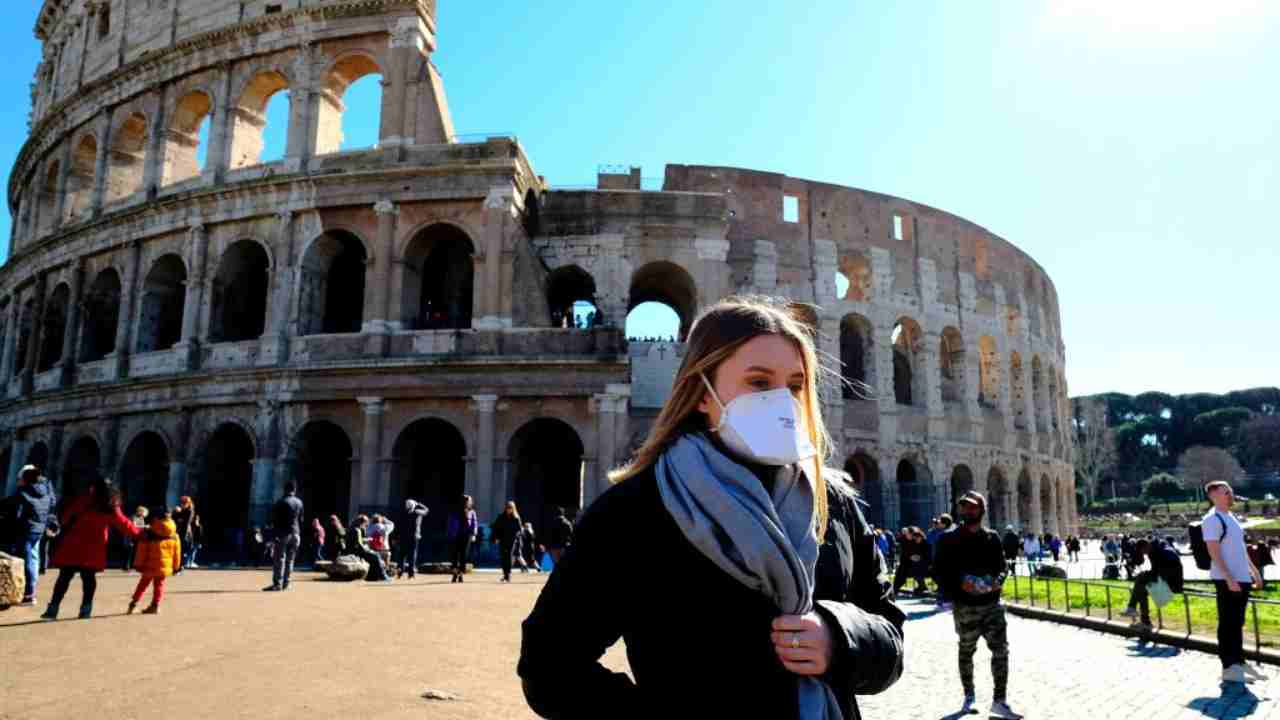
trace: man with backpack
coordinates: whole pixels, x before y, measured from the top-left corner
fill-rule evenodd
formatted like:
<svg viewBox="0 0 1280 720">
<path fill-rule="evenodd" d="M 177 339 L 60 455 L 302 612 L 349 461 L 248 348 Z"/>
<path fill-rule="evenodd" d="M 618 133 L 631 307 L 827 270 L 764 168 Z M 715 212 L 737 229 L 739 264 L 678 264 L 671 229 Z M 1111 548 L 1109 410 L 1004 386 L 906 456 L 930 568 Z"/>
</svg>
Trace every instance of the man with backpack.
<svg viewBox="0 0 1280 720">
<path fill-rule="evenodd" d="M 1181 560 L 1178 554 L 1171 546 L 1156 538 L 1138 540 L 1135 545 L 1139 564 L 1144 556 L 1150 559 L 1151 569 L 1138 573 L 1128 606 L 1121 614 L 1122 617 L 1138 618 L 1134 626 L 1145 632 L 1149 632 L 1152 628 L 1149 605 L 1149 587 L 1162 580 L 1166 583 L 1170 591 L 1177 593 L 1183 590 L 1183 570 Z"/>
<path fill-rule="evenodd" d="M 1207 483 L 1205 491 L 1213 506 L 1202 518 L 1198 527 L 1191 527 L 1192 550 L 1198 567 L 1209 570 L 1216 589 L 1218 620 L 1218 648 L 1224 682 L 1241 682 L 1267 678 L 1264 674 L 1245 663 L 1243 653 L 1243 628 L 1251 590 L 1255 582 L 1261 587 L 1260 573 L 1248 557 L 1243 528 L 1230 511 L 1234 498 L 1232 487 L 1225 480 Z"/>
</svg>

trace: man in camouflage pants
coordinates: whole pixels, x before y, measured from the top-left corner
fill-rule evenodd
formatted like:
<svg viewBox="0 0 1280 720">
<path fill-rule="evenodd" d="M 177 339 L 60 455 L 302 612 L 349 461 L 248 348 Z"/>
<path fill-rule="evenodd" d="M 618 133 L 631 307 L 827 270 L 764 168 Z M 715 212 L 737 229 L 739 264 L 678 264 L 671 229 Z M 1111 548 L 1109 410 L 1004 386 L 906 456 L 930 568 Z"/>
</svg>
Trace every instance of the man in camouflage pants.
<svg viewBox="0 0 1280 720">
<path fill-rule="evenodd" d="M 959 670 L 964 692 L 963 714 L 972 711 L 976 702 L 973 660 L 979 638 L 984 639 L 992 655 L 993 698 L 990 711 L 991 717 L 1015 720 L 1022 717 L 1010 708 L 1007 699 L 1007 686 L 1009 667 L 1006 616 L 1000 600 L 1003 582 L 1007 572 L 1001 540 L 998 534 L 982 525 L 986 502 L 982 494 L 970 491 L 958 500 L 959 529 L 940 537 L 935 561 L 936 580 L 954 603 L 953 617 L 959 640 Z"/>
</svg>

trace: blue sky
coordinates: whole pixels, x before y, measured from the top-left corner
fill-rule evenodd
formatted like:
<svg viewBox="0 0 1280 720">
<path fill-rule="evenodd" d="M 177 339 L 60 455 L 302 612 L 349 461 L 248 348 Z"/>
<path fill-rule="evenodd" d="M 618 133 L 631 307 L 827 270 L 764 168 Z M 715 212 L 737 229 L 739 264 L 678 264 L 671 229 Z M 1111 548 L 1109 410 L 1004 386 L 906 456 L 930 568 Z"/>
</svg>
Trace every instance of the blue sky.
<svg viewBox="0 0 1280 720">
<path fill-rule="evenodd" d="M 1280 320 L 1276 318 L 1280 236 L 1275 212 L 1280 191 L 1280 3 L 1263 0 L 1070 0 L 900 3 L 811 0 L 805 3 L 747 3 L 724 0 L 557 0 L 440 0 L 438 64 L 459 133 L 517 134 L 539 171 L 555 185 L 590 185 L 599 164 L 641 164 L 647 177 L 661 177 L 664 162 L 750 167 L 904 196 L 972 219 L 1023 248 L 1046 268 L 1060 292 L 1070 392 L 1212 391 L 1280 383 Z M 20 0 L 0 33 L 13 74 L 0 91 L 0 167 L 6 173 L 26 133 L 28 82 L 40 51 L 30 32 L 37 2 Z M 375 105 L 348 97 L 349 141 L 360 146 L 376 119 L 358 109 Z M 0 244 L 8 241 L 8 217 L 0 217 Z"/>
</svg>

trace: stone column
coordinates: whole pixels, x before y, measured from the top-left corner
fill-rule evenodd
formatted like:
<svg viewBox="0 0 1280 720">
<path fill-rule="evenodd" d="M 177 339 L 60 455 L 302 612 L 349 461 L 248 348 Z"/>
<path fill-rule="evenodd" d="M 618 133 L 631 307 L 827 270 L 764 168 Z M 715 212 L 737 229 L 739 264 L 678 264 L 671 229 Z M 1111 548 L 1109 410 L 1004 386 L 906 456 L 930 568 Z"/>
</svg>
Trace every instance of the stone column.
<svg viewBox="0 0 1280 720">
<path fill-rule="evenodd" d="M 506 238 L 517 210 L 514 199 L 515 189 L 507 185 L 491 187 L 484 204 L 484 227 L 480 247 L 483 258 L 483 282 L 477 283 L 473 326 L 479 329 L 500 329 L 512 326 L 510 288 L 504 288 L 502 266 L 506 244 Z"/>
<path fill-rule="evenodd" d="M 729 240 L 722 236 L 700 237 L 693 242 L 699 261 L 699 266 L 695 271 L 699 308 L 706 307 L 718 301 L 728 293 L 730 269 L 726 262 L 730 246 Z M 694 308 L 695 316 L 698 309 Z M 692 318 L 686 320 L 691 323 Z"/>
<path fill-rule="evenodd" d="M 626 397 L 611 393 L 604 393 L 593 396 L 593 404 L 597 412 L 597 459 L 595 475 L 588 475 L 585 482 L 583 504 L 584 509 L 609 487 L 608 472 L 615 466 L 617 451 L 617 425 L 619 416 L 626 413 Z"/>
<path fill-rule="evenodd" d="M 71 156 L 71 141 L 64 144 L 59 164 L 57 181 L 56 181 L 54 218 L 50 225 L 50 232 L 55 232 L 63 225 L 67 218 L 66 198 L 67 180 L 70 172 Z"/>
<path fill-rule="evenodd" d="M 366 354 L 384 356 L 389 350 L 389 333 L 401 328 L 401 317 L 397 304 L 393 310 L 392 293 L 392 259 L 395 253 L 398 207 L 387 198 L 374 203 L 373 210 L 377 218 L 377 235 L 373 261 L 373 274 L 366 280 L 365 308 L 362 332 L 372 336 L 366 344 Z"/>
<path fill-rule="evenodd" d="M 927 330 L 923 332 L 922 342 L 924 346 L 921 351 L 923 358 L 922 367 L 924 375 L 923 381 L 925 396 L 925 405 L 928 416 L 932 419 L 939 419 L 943 417 L 944 411 L 941 393 L 941 378 L 940 355 L 941 334 Z"/>
<path fill-rule="evenodd" d="M 220 184 L 225 176 L 229 165 L 230 133 L 230 119 L 234 101 L 230 98 L 232 69 L 230 61 L 225 61 L 219 67 L 219 77 L 217 83 L 219 89 L 214 98 L 215 104 L 212 117 L 206 163 L 202 173 L 206 181 L 215 184 Z"/>
<path fill-rule="evenodd" d="M 393 147 L 413 144 L 414 129 L 407 127 L 408 107 L 407 83 L 409 74 L 416 65 L 416 61 L 428 47 L 425 29 L 417 17 L 397 18 L 396 24 L 389 29 L 389 40 L 388 65 L 386 69 L 382 121 L 380 132 L 380 146 Z"/>
<path fill-rule="evenodd" d="M 188 266 L 188 276 L 185 283 L 185 292 L 181 340 L 175 345 L 174 350 L 185 357 L 184 365 L 187 370 L 191 371 L 198 368 L 200 336 L 200 319 L 202 315 L 202 292 L 204 285 L 204 268 L 208 242 L 204 224 L 195 223 L 188 229 L 189 249 L 187 254 Z"/>
<path fill-rule="evenodd" d="M 115 415 L 99 419 L 105 427 L 103 434 L 103 444 L 101 449 L 99 470 L 103 477 L 111 478 L 118 489 L 124 487 L 118 477 L 116 477 L 120 455 L 119 448 L 120 422 L 120 416 Z"/>
<path fill-rule="evenodd" d="M 368 505 L 381 505 L 386 503 L 388 497 L 380 494 L 382 484 L 378 474 L 383 426 L 386 405 L 382 397 L 358 397 L 364 416 L 360 457 L 361 475 L 361 485 L 358 492 L 353 487 L 349 516 L 353 517 L 358 512 L 360 503 Z"/>
<path fill-rule="evenodd" d="M 75 369 L 79 356 L 79 347 L 81 339 L 80 327 L 84 301 L 83 296 L 84 267 L 83 260 L 78 260 L 72 272 L 71 290 L 63 336 L 63 353 L 60 363 L 60 371 L 59 386 L 65 388 L 75 383 Z"/>
<path fill-rule="evenodd" d="M 11 446 L 11 456 L 9 468 L 1 468 L 6 473 L 4 486 L 6 498 L 12 496 L 16 491 L 18 473 L 25 464 L 27 445 L 21 432 L 15 432 Z"/>
<path fill-rule="evenodd" d="M 277 212 L 278 222 L 275 261 L 270 269 L 270 289 L 264 333 L 261 339 L 257 365 L 273 365 L 287 362 L 289 355 L 289 309 L 294 268 L 293 256 L 295 223 L 293 210 L 282 209 Z"/>
<path fill-rule="evenodd" d="M 497 484 L 495 476 L 495 450 L 497 394 L 472 395 L 477 416 L 477 427 L 475 459 L 475 486 L 469 490 L 475 500 L 477 513 L 484 517 L 491 517 L 496 510 L 492 504 L 497 494 Z"/>
<path fill-rule="evenodd" d="M 111 145 L 111 126 L 112 112 L 109 108 L 103 114 L 98 123 L 99 129 L 97 151 L 95 159 L 95 170 L 90 207 L 90 215 L 96 218 L 101 214 L 104 198 L 106 182 L 109 169 L 109 156 Z"/>
<path fill-rule="evenodd" d="M 135 301 L 141 258 L 141 241 L 135 239 L 129 243 L 128 262 L 122 284 L 122 289 L 117 330 L 115 342 L 113 377 L 120 380 L 128 376 L 130 349 Z"/>
<path fill-rule="evenodd" d="M 161 180 L 164 158 L 165 139 L 167 131 L 165 109 L 168 103 L 169 85 L 161 84 L 158 90 L 157 110 L 150 118 L 151 122 L 144 152 L 143 184 L 142 189 L 148 201 L 155 199 Z M 127 34 L 121 33 L 122 43 Z"/>
<path fill-rule="evenodd" d="M 34 387 L 34 376 L 36 371 L 43 328 L 43 319 L 47 279 L 46 274 L 42 273 L 37 276 L 34 292 L 34 299 L 32 317 L 32 327 L 30 333 L 25 361 L 25 369 L 21 383 L 21 394 L 26 395 L 31 395 Z"/>
<path fill-rule="evenodd" d="M 265 525 L 271 506 L 275 499 L 275 469 L 279 443 L 280 403 L 273 401 L 258 401 L 259 411 L 256 424 L 261 441 L 257 451 L 257 455 L 252 462 L 253 468 L 250 515 L 252 523 Z"/>
<path fill-rule="evenodd" d="M 192 424 L 192 413 L 190 408 L 183 407 L 179 411 L 179 416 L 169 468 L 169 480 L 166 493 L 166 506 L 171 508 L 177 505 L 180 496 L 186 494 L 187 462 Z"/>
<path fill-rule="evenodd" d="M 9 316 L 5 325 L 5 335 L 0 341 L 0 398 L 6 397 L 12 375 L 12 370 L 16 348 L 16 340 L 20 332 L 20 298 L 15 292 L 11 297 L 6 311 Z"/>
</svg>

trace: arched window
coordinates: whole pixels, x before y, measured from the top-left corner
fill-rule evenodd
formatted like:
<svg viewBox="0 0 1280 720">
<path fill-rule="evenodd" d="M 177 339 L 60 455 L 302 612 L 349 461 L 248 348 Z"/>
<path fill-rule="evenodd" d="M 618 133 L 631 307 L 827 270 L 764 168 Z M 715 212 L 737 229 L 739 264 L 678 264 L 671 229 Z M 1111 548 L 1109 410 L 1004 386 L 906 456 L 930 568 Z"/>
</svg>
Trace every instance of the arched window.
<svg viewBox="0 0 1280 720">
<path fill-rule="evenodd" d="M 213 105 L 213 99 L 204 91 L 191 91 L 179 99 L 174 109 L 173 118 L 165 138 L 161 185 L 168 185 L 197 177 L 202 171 L 206 157 Z"/>
<path fill-rule="evenodd" d="M 895 326 L 890 340 L 893 350 L 894 388 L 896 403 L 903 405 L 923 404 L 926 397 L 926 387 L 922 365 L 922 352 L 923 334 L 919 325 L 912 318 L 902 317 Z"/>
<path fill-rule="evenodd" d="M 139 113 L 132 113 L 116 132 L 109 149 L 104 202 L 108 204 L 129 197 L 143 189 L 146 146 L 149 132 L 147 118 Z"/>
<path fill-rule="evenodd" d="M 327 76 L 320 99 L 315 153 L 319 155 L 345 150 L 372 147 L 378 144 L 380 137 L 380 113 L 382 101 L 382 72 L 375 61 L 366 55 L 356 54 L 347 56 L 336 63 Z M 347 113 L 348 103 L 362 108 L 363 112 Z M 376 112 L 368 112 L 376 107 Z"/>
<path fill-rule="evenodd" d="M 1027 425 L 1026 408 L 1025 383 L 1023 366 L 1020 354 L 1015 351 L 1011 354 L 1010 367 L 1011 402 L 1013 410 L 1015 429 L 1026 429 Z"/>
<path fill-rule="evenodd" d="M 56 223 L 57 195 L 57 185 L 60 172 L 60 164 L 56 161 L 51 161 L 48 165 L 36 204 L 37 220 L 38 226 L 36 230 L 37 236 L 42 236 L 50 232 Z"/>
<path fill-rule="evenodd" d="M 44 317 L 41 329 L 41 345 L 36 372 L 44 372 L 49 370 L 62 360 L 65 351 L 64 342 L 70 294 L 69 288 L 66 283 L 60 283 L 45 302 Z"/>
<path fill-rule="evenodd" d="M 552 528 L 556 508 L 563 508 L 569 517 L 575 517 L 582 504 L 584 446 L 576 431 L 569 424 L 557 419 L 544 418 L 532 421 L 521 427 L 511 438 L 508 455 L 511 465 L 507 497 L 515 500 L 523 518 L 534 523 L 534 527 Z"/>
<path fill-rule="evenodd" d="M 943 402 L 957 403 L 963 401 L 966 387 L 966 354 L 962 337 L 956 328 L 947 326 L 941 336 L 939 357 L 941 381 L 941 394 Z"/>
<path fill-rule="evenodd" d="M 290 95 L 288 91 L 289 83 L 283 74 L 276 71 L 265 71 L 259 73 L 248 83 L 232 113 L 231 147 L 229 168 L 233 170 L 279 159 L 284 155 L 284 140 L 287 136 Z M 283 126 L 284 133 L 277 132 L 277 125 Z M 278 101 L 272 102 L 282 91 Z M 272 142 L 268 145 L 268 131 Z"/>
<path fill-rule="evenodd" d="M 843 277 L 847 288 L 843 294 L 837 293 L 838 298 L 856 301 L 865 301 L 871 298 L 872 292 L 873 278 L 870 264 L 863 254 L 855 252 L 841 257 L 839 274 Z"/>
<path fill-rule="evenodd" d="M 269 284 L 269 258 L 264 248 L 256 241 L 242 240 L 231 245 L 223 255 L 214 278 L 210 334 L 211 342 L 241 341 L 259 338 L 264 333 Z"/>
<path fill-rule="evenodd" d="M 645 265 L 634 273 L 631 282 L 628 304 L 627 337 L 656 337 L 664 340 L 674 336 L 675 341 L 683 341 L 694 318 L 697 306 L 697 295 L 696 286 L 691 275 L 676 263 L 657 261 Z M 658 303 L 670 309 L 680 321 L 677 327 L 648 328 L 637 321 L 636 312 L 642 304 Z"/>
<path fill-rule="evenodd" d="M 113 268 L 108 268 L 98 273 L 84 299 L 83 306 L 82 333 L 80 343 L 80 362 L 90 362 L 100 360 L 115 351 L 115 343 L 119 320 L 119 315 L 122 285 L 118 274 Z"/>
<path fill-rule="evenodd" d="M 28 299 L 20 312 L 17 330 L 17 340 L 15 344 L 15 353 L 11 363 L 13 377 L 17 377 L 27 366 L 27 358 L 32 337 L 35 317 L 34 306 L 34 299 Z"/>
<path fill-rule="evenodd" d="M 603 323 L 604 319 L 598 309 L 595 298 L 596 286 L 593 277 L 580 267 L 575 265 L 558 268 L 549 275 L 547 282 L 547 294 L 551 326 L 563 328 L 589 328 Z"/>
<path fill-rule="evenodd" d="M 299 295 L 299 331 L 300 335 L 347 333 L 359 333 L 362 327 L 365 289 L 366 252 L 363 243 L 353 234 L 340 230 L 328 231 L 310 245 L 302 262 Z"/>
<path fill-rule="evenodd" d="M 900 524 L 904 526 L 928 527 L 930 519 L 935 515 L 935 494 L 933 490 L 932 477 L 928 467 L 921 462 L 909 458 L 901 460 L 897 467 L 896 476 L 900 501 Z"/>
<path fill-rule="evenodd" d="M 984 406 L 994 408 L 999 406 L 999 393 L 1000 381 L 999 376 L 1000 364 L 995 341 L 991 336 L 982 336 L 979 340 L 979 367 L 980 383 L 979 402 Z"/>
<path fill-rule="evenodd" d="M 845 399 L 871 399 L 875 394 L 874 332 L 870 321 L 862 315 L 848 314 L 841 320 L 840 347 L 843 379 L 842 394 Z"/>
<path fill-rule="evenodd" d="M 87 134 L 82 137 L 73 150 L 70 169 L 66 182 L 66 189 L 64 201 L 65 222 L 73 222 L 88 216 L 90 211 L 95 177 L 98 143 L 94 136 Z"/>
<path fill-rule="evenodd" d="M 435 224 L 420 231 L 409 244 L 403 261 L 402 314 L 406 327 L 414 329 L 462 329 L 471 328 L 474 296 L 474 245 L 466 233 L 455 226 L 446 224 Z"/>
<path fill-rule="evenodd" d="M 185 309 L 185 295 L 186 273 L 185 266 L 179 256 L 170 253 L 158 259 L 147 274 L 142 291 L 141 307 L 137 332 L 138 352 L 149 352 L 169 349 L 180 340 Z"/>
</svg>

